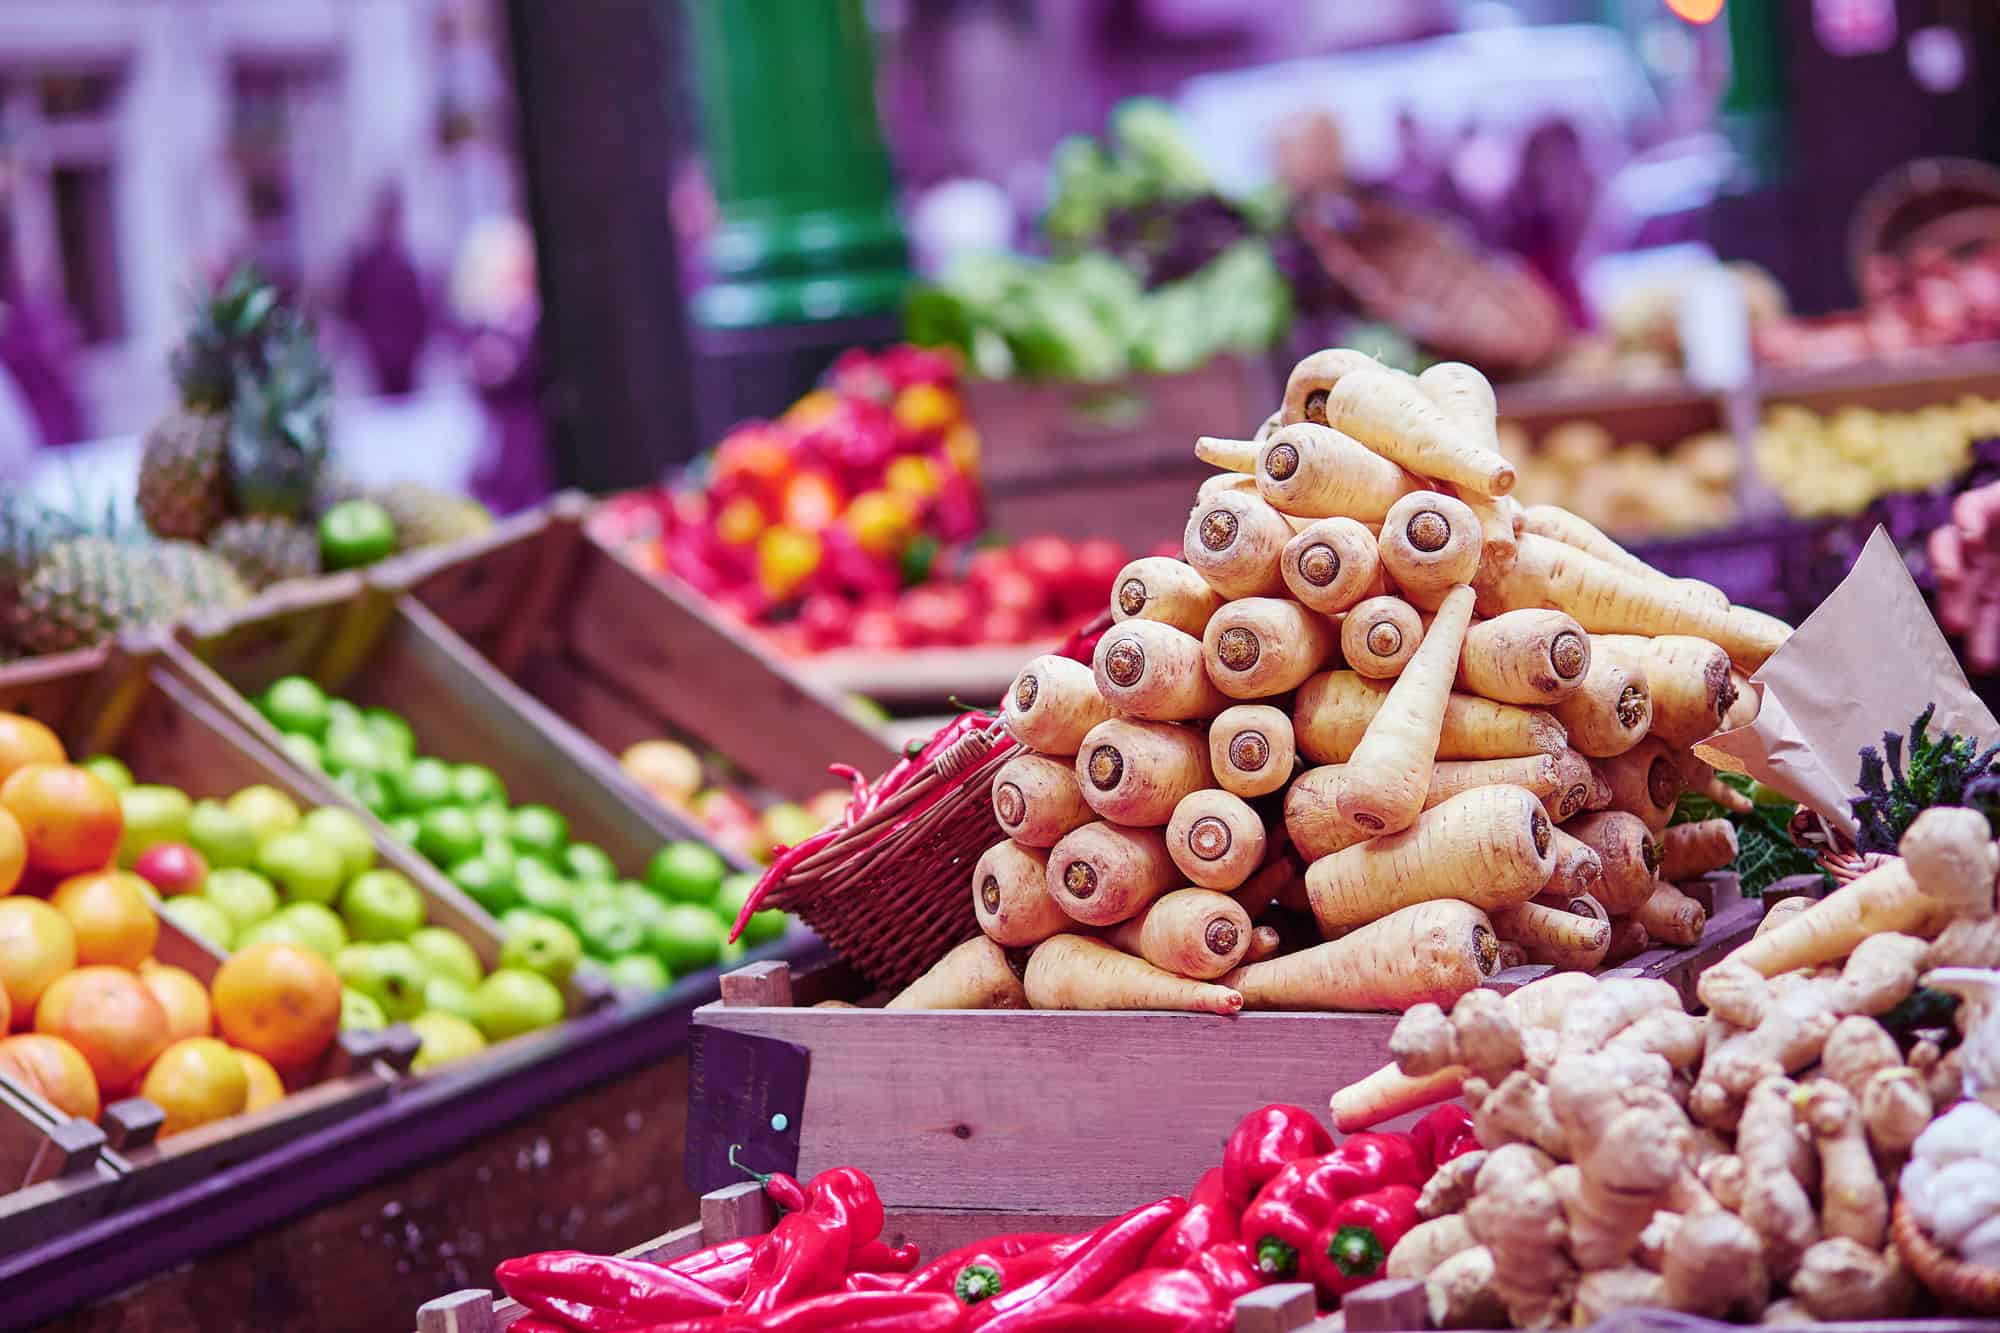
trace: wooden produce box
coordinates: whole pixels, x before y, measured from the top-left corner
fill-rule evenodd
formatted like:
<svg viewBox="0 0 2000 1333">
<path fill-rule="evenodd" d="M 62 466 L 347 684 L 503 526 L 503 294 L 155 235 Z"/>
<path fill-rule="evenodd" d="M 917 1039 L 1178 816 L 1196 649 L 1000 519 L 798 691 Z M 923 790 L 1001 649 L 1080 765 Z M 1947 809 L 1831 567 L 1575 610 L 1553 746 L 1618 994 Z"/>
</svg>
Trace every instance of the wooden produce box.
<svg viewBox="0 0 2000 1333">
<path fill-rule="evenodd" d="M 991 528 L 1014 538 L 1052 530 L 1073 536 L 1106 536 L 1142 552 L 1181 535 L 1197 485 L 1213 470 L 1193 457 L 1192 443 L 1199 434 L 1248 436 L 1278 406 L 1282 388 L 1263 359 L 1223 356 L 1182 375 L 1132 377 L 1108 383 L 1084 383 L 971 380 L 963 386 L 969 417 L 982 436 L 981 476 Z"/>
<path fill-rule="evenodd" d="M 690 736 L 720 752 L 759 785 L 800 802 L 835 784 L 827 766 L 840 762 L 870 773 L 888 767 L 898 755 L 872 728 L 848 715 L 834 691 L 783 662 L 746 631 L 726 623 L 692 590 L 653 578 L 629 565 L 583 530 L 588 506 L 582 497 L 565 494 L 540 511 L 506 521 L 485 537 L 431 557 L 422 551 L 378 567 L 376 582 L 403 590 L 486 657 L 492 671 L 553 714 L 559 714 L 607 760 L 639 740 Z"/>
<path fill-rule="evenodd" d="M 127 1164 L 110 1150 L 105 1131 L 87 1120 L 63 1114 L 32 1091 L 0 1073 L 0 1192 L 0 1246 L 0 1257 L 22 1250 L 50 1235 L 72 1230 L 94 1219 L 113 1203 Z"/>
<path fill-rule="evenodd" d="M 1845 407 L 1861 407 L 1882 411 L 1909 411 L 1940 403 L 1950 403 L 1963 396 L 2000 397 L 2000 347 L 1988 345 L 1913 353 L 1903 358 L 1821 370 L 1764 371 L 1754 385 L 1759 401 L 1758 419 L 1773 406 L 1794 405 L 1826 415 Z"/>
</svg>

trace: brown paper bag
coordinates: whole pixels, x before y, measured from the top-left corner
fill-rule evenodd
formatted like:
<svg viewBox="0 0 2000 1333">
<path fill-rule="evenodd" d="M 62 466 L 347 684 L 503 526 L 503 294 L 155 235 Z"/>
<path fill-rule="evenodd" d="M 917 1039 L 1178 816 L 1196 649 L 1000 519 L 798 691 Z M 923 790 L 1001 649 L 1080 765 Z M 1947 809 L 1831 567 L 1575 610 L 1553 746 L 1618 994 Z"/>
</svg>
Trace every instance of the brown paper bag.
<svg viewBox="0 0 2000 1333">
<path fill-rule="evenodd" d="M 1888 533 L 1878 526 L 1847 576 L 1750 680 L 1761 702 L 1753 724 L 1714 736 L 1696 746 L 1695 753 L 1716 768 L 1745 773 L 1810 808 L 1851 840 L 1858 831 L 1848 803 L 1858 793 L 1859 749 L 1880 744 L 1884 731 L 1902 732 L 1929 703 L 1937 704 L 1931 731 L 1951 730 L 1990 743 L 2000 726 L 1973 691 Z"/>
</svg>

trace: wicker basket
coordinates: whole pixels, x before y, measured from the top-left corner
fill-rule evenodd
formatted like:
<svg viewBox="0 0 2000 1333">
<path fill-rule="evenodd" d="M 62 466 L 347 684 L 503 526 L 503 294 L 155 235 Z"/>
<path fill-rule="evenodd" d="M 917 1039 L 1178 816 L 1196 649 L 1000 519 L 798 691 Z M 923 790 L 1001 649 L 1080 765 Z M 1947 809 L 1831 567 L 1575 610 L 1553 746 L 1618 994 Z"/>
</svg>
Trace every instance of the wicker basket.
<svg viewBox="0 0 2000 1333">
<path fill-rule="evenodd" d="M 1358 192 L 1322 192 L 1303 201 L 1293 214 L 1297 228 L 1323 268 L 1368 315 L 1391 324 L 1430 349 L 1500 373 L 1521 371 L 1544 365 L 1559 353 L 1569 333 L 1568 319 L 1545 285 L 1518 259 L 1485 249 L 1444 219 Z"/>
<path fill-rule="evenodd" d="M 1965 1263 L 1940 1246 L 1923 1232 L 1904 1200 L 1899 1200 L 1895 1207 L 1892 1234 L 1897 1251 L 1922 1284 L 1950 1311 L 2000 1317 L 2000 1271 Z"/>
</svg>

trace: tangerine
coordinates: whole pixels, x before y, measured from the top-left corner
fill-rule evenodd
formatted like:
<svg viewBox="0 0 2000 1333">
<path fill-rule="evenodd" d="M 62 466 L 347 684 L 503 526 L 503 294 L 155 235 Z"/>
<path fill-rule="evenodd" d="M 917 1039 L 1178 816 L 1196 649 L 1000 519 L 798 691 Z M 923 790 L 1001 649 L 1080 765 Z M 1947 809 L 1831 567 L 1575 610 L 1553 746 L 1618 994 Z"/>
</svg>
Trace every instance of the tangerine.
<svg viewBox="0 0 2000 1333">
<path fill-rule="evenodd" d="M 140 978 L 160 1003 L 167 1016 L 170 1039 L 176 1041 L 191 1037 L 211 1035 L 213 1030 L 213 1011 L 207 988 L 189 971 L 150 960 L 141 963 L 138 970 Z"/>
<path fill-rule="evenodd" d="M 133 973 L 120 967 L 85 966 L 65 974 L 47 988 L 35 1010 L 35 1031 L 65 1039 L 78 1049 L 96 1076 L 101 1096 L 116 1098 L 128 1091 L 169 1042 L 166 1012 L 145 984 Z"/>
<path fill-rule="evenodd" d="M 55 732 L 38 720 L 13 712 L 0 712 L 0 783 L 17 769 L 30 764 L 63 764 L 67 762 L 66 752 Z"/>
<path fill-rule="evenodd" d="M 52 982 L 77 966 L 76 935 L 67 918 L 44 900 L 17 896 L 0 900 L 0 988 L 8 997 L 12 1013 L 22 1027 L 28 1026 L 38 999 Z"/>
<path fill-rule="evenodd" d="M 67 875 L 108 866 L 118 847 L 123 828 L 122 812 L 116 792 L 96 774 L 69 764 L 31 763 L 15 770 L 0 786 L 0 803 L 20 824 L 26 845 L 28 867 Z"/>
<path fill-rule="evenodd" d="M 236 953 L 219 968 L 210 989 L 219 1031 L 232 1044 L 263 1056 L 280 1070 L 298 1070 L 318 1059 L 337 1035 L 341 1009 L 341 984 L 331 965 L 317 954 L 293 944 L 272 939 Z"/>
<path fill-rule="evenodd" d="M 248 1095 L 244 1109 L 247 1112 L 254 1112 L 282 1100 L 286 1094 L 282 1078 L 268 1060 L 252 1051 L 239 1048 L 232 1048 L 243 1067 L 248 1081 Z"/>
<path fill-rule="evenodd" d="M 88 1062 L 74 1045 L 58 1037 L 30 1033 L 0 1039 L 0 1073 L 7 1074 L 66 1114 L 95 1121 L 101 1106 L 97 1080 Z"/>
<path fill-rule="evenodd" d="M 145 881 L 128 871 L 103 870 L 72 876 L 61 883 L 50 897 L 50 904 L 67 918 L 76 933 L 78 961 L 84 965 L 106 965 L 134 968 L 151 955 L 158 939 L 159 925 Z"/>
<path fill-rule="evenodd" d="M 25 836 L 18 821 L 4 807 L 0 807 L 0 897 L 13 892 L 21 883 L 26 866 L 27 849 Z"/>
<path fill-rule="evenodd" d="M 159 1136 L 164 1138 L 243 1112 L 249 1096 L 248 1074 L 234 1050 L 219 1040 L 205 1036 L 182 1039 L 167 1047 L 151 1064 L 140 1087 L 140 1095 L 158 1105 L 165 1114 Z"/>
</svg>

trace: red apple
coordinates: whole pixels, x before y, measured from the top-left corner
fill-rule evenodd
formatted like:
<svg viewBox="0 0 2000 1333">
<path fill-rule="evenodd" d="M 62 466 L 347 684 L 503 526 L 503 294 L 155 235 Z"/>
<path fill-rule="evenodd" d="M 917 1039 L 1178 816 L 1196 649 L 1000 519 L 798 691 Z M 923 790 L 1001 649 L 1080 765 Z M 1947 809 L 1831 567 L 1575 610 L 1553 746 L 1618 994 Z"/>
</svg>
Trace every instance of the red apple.
<svg viewBox="0 0 2000 1333">
<path fill-rule="evenodd" d="M 971 598 L 962 586 L 947 584 L 923 584 L 906 590 L 897 605 L 895 615 L 908 640 L 913 643 L 947 646 L 970 642 L 973 628 L 973 607 Z"/>
<path fill-rule="evenodd" d="M 133 866 L 134 872 L 149 882 L 165 897 L 199 892 L 203 887 L 209 868 L 203 856 L 191 846 L 177 842 L 163 842 L 152 845 L 136 859 Z"/>
<path fill-rule="evenodd" d="M 987 604 L 991 609 L 1008 611 L 1026 618 L 1039 614 L 1045 605 L 1044 591 L 1035 581 L 1017 569 L 1011 567 L 991 573 L 984 583 L 984 593 Z"/>
<path fill-rule="evenodd" d="M 849 643 L 856 649 L 875 651 L 893 651 L 907 646 L 907 639 L 894 611 L 885 607 L 871 606 L 857 611 L 853 618 Z"/>
</svg>

